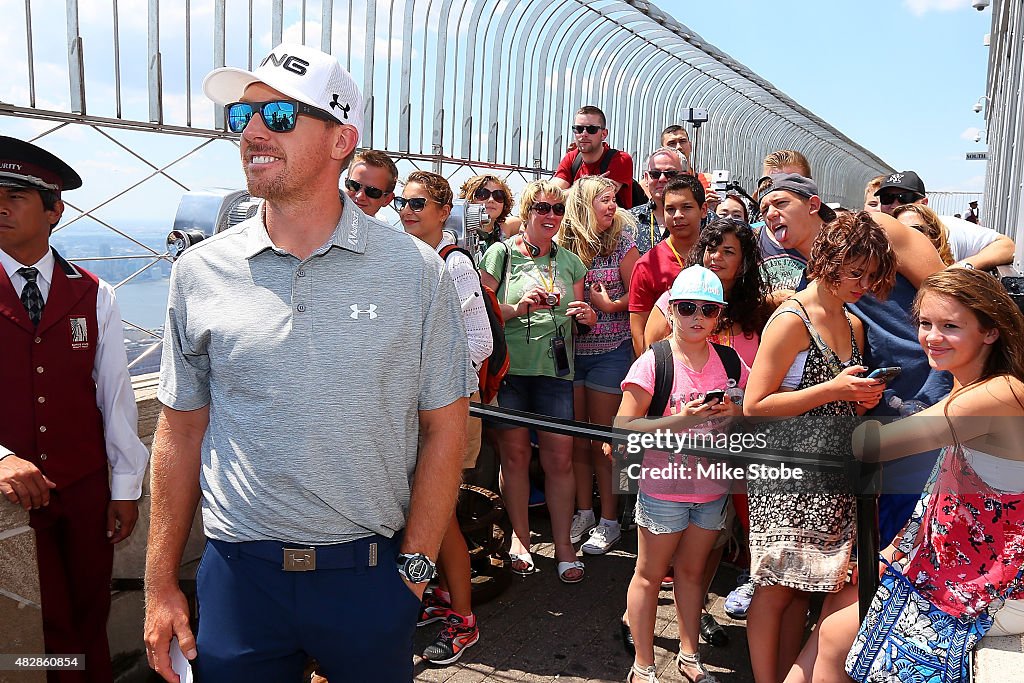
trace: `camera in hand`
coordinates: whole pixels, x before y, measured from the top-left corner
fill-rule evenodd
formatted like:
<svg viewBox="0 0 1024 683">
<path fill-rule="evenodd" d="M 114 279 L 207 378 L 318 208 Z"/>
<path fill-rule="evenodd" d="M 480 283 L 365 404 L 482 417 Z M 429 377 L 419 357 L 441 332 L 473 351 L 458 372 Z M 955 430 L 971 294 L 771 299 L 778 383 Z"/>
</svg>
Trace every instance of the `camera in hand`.
<svg viewBox="0 0 1024 683">
<path fill-rule="evenodd" d="M 557 307 L 560 303 L 561 294 L 558 292 L 547 292 L 545 299 L 545 305 L 552 307 Z"/>
</svg>

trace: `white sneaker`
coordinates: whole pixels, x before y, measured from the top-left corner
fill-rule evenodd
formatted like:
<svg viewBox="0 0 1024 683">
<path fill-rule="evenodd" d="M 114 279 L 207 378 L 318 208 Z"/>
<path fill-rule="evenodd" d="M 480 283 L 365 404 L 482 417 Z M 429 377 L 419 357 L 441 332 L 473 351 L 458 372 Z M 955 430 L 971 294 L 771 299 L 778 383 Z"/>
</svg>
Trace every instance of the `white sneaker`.
<svg viewBox="0 0 1024 683">
<path fill-rule="evenodd" d="M 573 516 L 570 532 L 570 542 L 574 545 L 580 542 L 586 534 L 597 525 L 597 520 L 592 510 L 586 513 L 578 512 Z"/>
<path fill-rule="evenodd" d="M 582 552 L 586 554 L 596 555 L 605 554 L 616 543 L 621 539 L 621 528 L 619 524 L 612 526 L 603 524 L 599 524 L 590 531 L 590 537 L 581 547 Z"/>
</svg>

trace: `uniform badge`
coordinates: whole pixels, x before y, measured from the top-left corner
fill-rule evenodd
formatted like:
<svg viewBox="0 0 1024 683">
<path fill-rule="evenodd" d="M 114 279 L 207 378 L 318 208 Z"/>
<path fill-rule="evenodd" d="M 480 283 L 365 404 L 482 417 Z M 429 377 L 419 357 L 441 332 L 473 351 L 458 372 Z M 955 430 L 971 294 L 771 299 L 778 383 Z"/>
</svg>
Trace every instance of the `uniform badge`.
<svg viewBox="0 0 1024 683">
<path fill-rule="evenodd" d="M 87 349 L 89 346 L 87 320 L 83 315 L 82 317 L 72 317 L 69 319 L 71 339 L 71 348 L 76 350 Z"/>
</svg>

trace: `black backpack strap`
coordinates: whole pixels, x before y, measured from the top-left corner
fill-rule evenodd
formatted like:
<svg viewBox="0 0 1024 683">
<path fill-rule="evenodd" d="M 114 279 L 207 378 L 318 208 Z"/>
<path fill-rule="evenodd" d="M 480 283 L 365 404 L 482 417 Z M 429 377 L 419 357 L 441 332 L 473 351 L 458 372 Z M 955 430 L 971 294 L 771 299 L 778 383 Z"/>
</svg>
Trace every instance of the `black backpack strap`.
<svg viewBox="0 0 1024 683">
<path fill-rule="evenodd" d="M 616 149 L 609 148 L 602 157 L 600 163 L 600 174 L 607 173 L 614 155 L 618 153 Z M 577 149 L 577 153 L 571 165 L 571 172 L 570 185 L 575 181 L 576 177 L 583 164 L 583 158 L 581 153 Z"/>
<path fill-rule="evenodd" d="M 712 342 L 712 345 L 717 353 L 726 371 L 728 378 L 738 387 L 740 382 L 741 374 L 741 360 L 734 348 Z"/>
<path fill-rule="evenodd" d="M 569 181 L 571 185 L 574 181 L 579 171 L 583 164 L 583 160 L 582 153 L 577 150 L 576 156 L 573 160 L 571 166 L 570 181 Z"/>
<path fill-rule="evenodd" d="M 505 254 L 502 263 L 502 270 L 501 277 L 498 283 L 498 288 L 500 289 L 504 282 L 508 273 L 512 255 L 511 252 L 511 247 L 507 243 L 503 241 L 502 244 L 503 245 Z"/>
<path fill-rule="evenodd" d="M 651 403 L 647 412 L 647 417 L 660 417 L 664 415 L 665 408 L 668 404 L 674 381 L 674 364 L 670 341 L 665 339 L 651 345 L 655 358 L 655 385 Z"/>
<path fill-rule="evenodd" d="M 613 148 L 609 148 L 603 156 L 602 156 L 600 164 L 600 170 L 601 174 L 606 174 L 614 157 L 619 151 Z"/>
</svg>

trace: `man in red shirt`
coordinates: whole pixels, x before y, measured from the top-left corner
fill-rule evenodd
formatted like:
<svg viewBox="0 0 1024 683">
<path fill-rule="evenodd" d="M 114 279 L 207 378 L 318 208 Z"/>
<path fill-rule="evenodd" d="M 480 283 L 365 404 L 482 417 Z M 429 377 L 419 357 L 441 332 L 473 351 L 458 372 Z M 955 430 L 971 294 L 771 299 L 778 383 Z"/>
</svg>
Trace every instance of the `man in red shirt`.
<svg viewBox="0 0 1024 683">
<path fill-rule="evenodd" d="M 658 298 L 670 288 L 675 278 L 685 266 L 688 255 L 700 235 L 701 223 L 707 211 L 705 192 L 701 183 L 694 176 L 682 175 L 673 179 L 666 187 L 664 193 L 665 219 L 669 236 L 641 257 L 634 267 L 629 288 L 629 300 L 630 324 L 635 355 L 639 357 L 645 349 L 644 332 L 648 318 Z"/>
<path fill-rule="evenodd" d="M 616 200 L 620 207 L 627 209 L 632 207 L 633 161 L 630 155 L 620 150 L 613 150 L 605 141 L 608 136 L 605 116 L 601 109 L 588 105 L 579 109 L 575 116 L 572 128 L 576 147 L 563 156 L 551 181 L 567 190 L 578 178 L 590 175 L 602 175 L 616 182 L 618 188 Z"/>
</svg>

